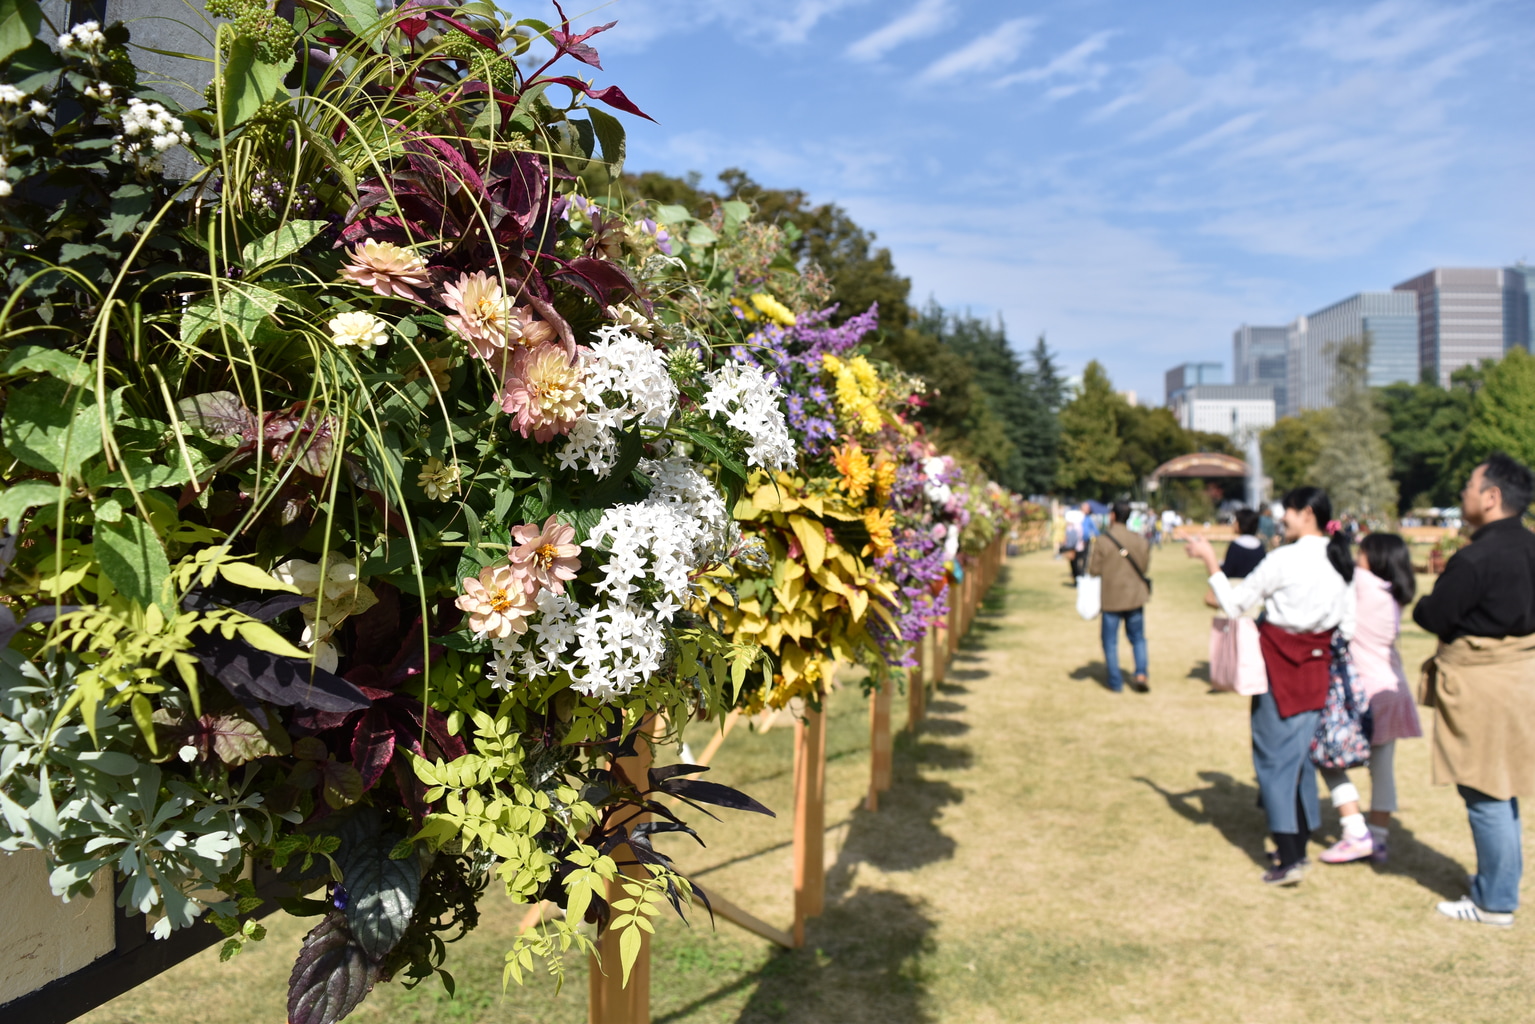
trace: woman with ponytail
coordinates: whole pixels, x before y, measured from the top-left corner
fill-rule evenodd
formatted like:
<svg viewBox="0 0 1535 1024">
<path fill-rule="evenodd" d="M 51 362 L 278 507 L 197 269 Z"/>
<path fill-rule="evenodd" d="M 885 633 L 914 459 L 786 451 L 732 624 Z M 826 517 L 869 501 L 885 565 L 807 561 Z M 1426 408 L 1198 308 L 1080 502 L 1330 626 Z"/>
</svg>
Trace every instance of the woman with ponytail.
<svg viewBox="0 0 1535 1024">
<path fill-rule="evenodd" d="M 1273 867 L 1262 876 L 1265 884 L 1290 886 L 1300 882 L 1307 864 L 1306 847 L 1310 832 L 1321 824 L 1315 770 L 1307 752 L 1326 700 L 1331 662 L 1354 632 L 1355 602 L 1351 583 L 1355 568 L 1346 535 L 1332 519 L 1329 496 L 1317 487 L 1299 487 L 1285 496 L 1283 503 L 1284 544 L 1268 555 L 1244 580 L 1233 582 L 1224 575 L 1209 541 L 1200 535 L 1187 542 L 1187 555 L 1206 564 L 1211 593 L 1206 598 L 1233 619 L 1261 602 L 1265 606 L 1259 623 L 1260 641 L 1269 680 L 1269 692 L 1253 697 L 1250 712 L 1253 758 L 1263 805 L 1276 848 Z"/>
</svg>

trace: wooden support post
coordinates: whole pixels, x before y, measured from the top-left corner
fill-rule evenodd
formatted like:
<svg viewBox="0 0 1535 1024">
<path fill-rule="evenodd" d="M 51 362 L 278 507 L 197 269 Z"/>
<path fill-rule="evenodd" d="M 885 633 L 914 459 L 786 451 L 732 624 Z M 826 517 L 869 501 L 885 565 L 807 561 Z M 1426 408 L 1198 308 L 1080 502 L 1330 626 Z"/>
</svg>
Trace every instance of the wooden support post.
<svg viewBox="0 0 1535 1024">
<path fill-rule="evenodd" d="M 805 920 L 823 913 L 825 883 L 824 833 L 825 769 L 826 747 L 824 711 L 806 707 L 801 720 L 796 723 L 795 762 L 795 816 L 793 842 L 795 907 L 792 938 L 796 947 L 804 946 Z"/>
<path fill-rule="evenodd" d="M 650 935 L 642 933 L 640 951 L 631 971 L 628 986 L 624 985 L 619 939 L 616 932 L 608 929 L 598 940 L 599 956 L 589 958 L 589 1024 L 650 1024 Z M 617 768 L 632 780 L 643 781 L 651 765 L 653 756 L 651 738 L 658 722 L 652 717 L 640 725 L 634 757 L 618 759 Z M 607 898 L 610 903 L 626 898 L 617 880 L 608 883 Z M 636 811 L 629 817 L 619 821 L 630 828 L 650 818 L 648 813 Z M 627 865 L 622 870 L 625 875 L 635 878 L 649 877 L 647 871 L 640 865 Z M 613 857 L 620 862 L 633 859 L 626 846 L 618 846 Z"/>
<path fill-rule="evenodd" d="M 951 624 L 953 619 L 952 601 L 955 594 L 951 585 L 947 591 L 947 598 L 951 605 L 943 621 L 945 625 L 936 626 L 931 636 L 931 645 L 932 657 L 930 662 L 928 675 L 935 686 L 940 685 L 945 681 L 947 672 L 948 632 L 947 624 Z"/>
<path fill-rule="evenodd" d="M 866 806 L 871 811 L 878 811 L 879 794 L 891 786 L 893 747 L 891 728 L 892 692 L 893 683 L 888 681 L 870 695 L 870 785 Z"/>
<path fill-rule="evenodd" d="M 925 667 L 930 658 L 929 649 L 932 645 L 935 627 L 931 627 L 917 643 L 914 652 L 917 661 L 908 674 L 908 716 L 907 729 L 914 732 L 925 714 L 925 700 L 926 694 Z"/>
</svg>

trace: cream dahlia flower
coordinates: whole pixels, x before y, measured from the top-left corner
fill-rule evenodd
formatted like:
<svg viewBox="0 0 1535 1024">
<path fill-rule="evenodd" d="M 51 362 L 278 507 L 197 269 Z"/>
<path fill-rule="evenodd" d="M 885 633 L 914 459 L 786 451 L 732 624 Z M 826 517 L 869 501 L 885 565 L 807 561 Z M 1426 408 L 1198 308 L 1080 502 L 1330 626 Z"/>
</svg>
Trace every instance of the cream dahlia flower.
<svg viewBox="0 0 1535 1024">
<path fill-rule="evenodd" d="M 347 312 L 339 315 L 329 321 L 328 326 L 332 334 L 332 341 L 339 347 L 357 347 L 365 349 L 383 345 L 388 339 L 387 326 L 383 320 L 371 314 L 363 312 Z"/>
<path fill-rule="evenodd" d="M 426 287 L 430 284 L 426 262 L 416 253 L 389 242 L 378 242 L 370 238 L 352 249 L 350 263 L 342 267 L 341 273 L 343 277 L 384 297 L 396 296 L 407 299 L 416 297 L 414 289 Z"/>
<path fill-rule="evenodd" d="M 523 575 L 508 564 L 483 568 L 478 578 L 463 578 L 464 594 L 455 601 L 457 608 L 470 613 L 470 626 L 476 635 L 504 640 L 514 634 L 523 634 L 527 628 L 526 618 L 537 611 L 537 605 L 526 587 Z"/>
<path fill-rule="evenodd" d="M 510 553 L 510 563 L 526 573 L 525 584 L 532 591 L 542 588 L 563 594 L 565 581 L 574 579 L 580 568 L 580 546 L 574 542 L 575 528 L 560 521 L 557 516 L 551 515 L 541 528 L 535 524 L 526 524 L 515 527 L 511 532 L 515 544 Z"/>
<path fill-rule="evenodd" d="M 430 499 L 447 502 L 456 494 L 460 476 L 460 468 L 456 465 L 446 465 L 440 458 L 432 457 L 424 464 L 417 481 Z"/>
</svg>

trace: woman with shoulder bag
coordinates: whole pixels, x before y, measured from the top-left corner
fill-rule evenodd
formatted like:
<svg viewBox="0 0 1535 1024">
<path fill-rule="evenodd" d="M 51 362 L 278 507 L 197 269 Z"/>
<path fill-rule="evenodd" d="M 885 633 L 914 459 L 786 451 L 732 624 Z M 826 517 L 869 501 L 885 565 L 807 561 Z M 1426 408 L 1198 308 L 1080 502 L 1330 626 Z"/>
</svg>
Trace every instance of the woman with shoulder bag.
<svg viewBox="0 0 1535 1024">
<path fill-rule="evenodd" d="M 1246 578 L 1235 584 L 1222 572 L 1209 541 L 1200 535 L 1187 542 L 1186 555 L 1205 563 L 1211 592 L 1206 598 L 1232 619 L 1261 602 L 1265 608 L 1259 626 L 1261 648 L 1269 680 L 1269 692 L 1253 697 L 1250 712 L 1253 758 L 1263 805 L 1276 848 L 1273 867 L 1262 876 L 1265 884 L 1290 886 L 1300 883 L 1306 864 L 1306 845 L 1310 832 L 1321 823 L 1314 766 L 1308 754 L 1327 696 L 1335 639 L 1346 641 L 1354 632 L 1355 602 L 1351 583 L 1355 569 L 1346 538 L 1335 528 L 1328 496 L 1319 488 L 1303 487 L 1291 491 L 1283 500 L 1285 543 L 1265 557 Z"/>
</svg>

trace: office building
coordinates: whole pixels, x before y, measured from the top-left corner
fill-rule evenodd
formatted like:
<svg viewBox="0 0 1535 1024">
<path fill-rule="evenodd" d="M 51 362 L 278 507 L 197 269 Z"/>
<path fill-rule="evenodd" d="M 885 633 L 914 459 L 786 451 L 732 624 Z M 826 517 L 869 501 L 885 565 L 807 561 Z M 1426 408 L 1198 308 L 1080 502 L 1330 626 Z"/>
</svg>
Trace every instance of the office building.
<svg viewBox="0 0 1535 1024">
<path fill-rule="evenodd" d="M 1189 387 L 1225 383 L 1222 364 L 1217 362 L 1192 362 L 1182 364 L 1166 372 L 1165 377 L 1165 404 L 1171 408 L 1176 394 Z"/>
<path fill-rule="evenodd" d="M 1241 445 L 1249 435 L 1274 425 L 1276 417 L 1274 390 L 1271 385 L 1196 385 L 1180 389 L 1169 404 L 1174 416 L 1185 429 L 1222 434 Z"/>
<path fill-rule="evenodd" d="M 1508 347 L 1530 345 L 1530 298 L 1531 268 L 1522 265 L 1512 268 L 1436 268 L 1396 286 L 1396 290 L 1416 295 L 1419 314 L 1418 335 L 1419 372 L 1447 387 L 1454 370 L 1486 360 L 1500 359 Z"/>
<path fill-rule="evenodd" d="M 1235 331 L 1233 337 L 1233 384 L 1238 385 L 1271 385 L 1277 415 L 1286 415 L 1287 369 L 1287 327 L 1253 326 L 1244 324 Z"/>
<path fill-rule="evenodd" d="M 1292 415 L 1301 410 L 1332 407 L 1338 346 L 1368 336 L 1371 342 L 1367 378 L 1368 385 L 1374 387 L 1400 382 L 1414 382 L 1418 379 L 1419 325 L 1415 293 L 1404 289 L 1387 292 L 1362 292 L 1293 322 L 1287 329 L 1287 397 L 1285 415 Z"/>
</svg>

